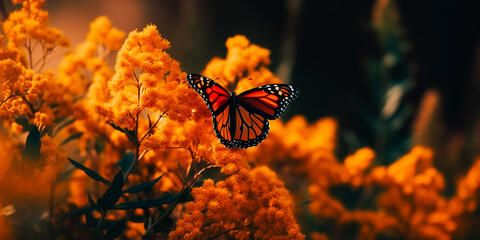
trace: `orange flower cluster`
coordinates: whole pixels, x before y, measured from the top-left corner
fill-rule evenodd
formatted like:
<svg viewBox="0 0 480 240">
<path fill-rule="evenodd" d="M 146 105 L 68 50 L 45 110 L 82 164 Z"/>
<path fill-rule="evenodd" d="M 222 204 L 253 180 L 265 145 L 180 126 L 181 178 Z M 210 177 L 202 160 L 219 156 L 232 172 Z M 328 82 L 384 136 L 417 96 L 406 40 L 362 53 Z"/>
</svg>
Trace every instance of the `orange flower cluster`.
<svg viewBox="0 0 480 240">
<path fill-rule="evenodd" d="M 113 74 L 110 68 L 104 60 L 110 52 L 119 49 L 123 40 L 125 33 L 111 26 L 111 23 L 107 17 L 102 16 L 95 19 L 90 25 L 90 30 L 85 41 L 77 46 L 75 51 L 68 53 L 62 60 L 58 69 L 60 80 L 69 91 L 77 96 L 85 94 L 87 86 L 91 85 L 88 94 L 96 96 L 95 99 L 104 101 L 109 98 L 108 93 L 103 92 L 101 88 L 102 84 L 105 86 L 107 80 L 110 80 Z M 90 70 L 92 73 L 91 80 L 85 73 Z"/>
<path fill-rule="evenodd" d="M 127 39 L 118 53 L 115 69 L 115 74 L 112 80 L 109 84 L 109 88 L 112 96 L 111 107 L 120 110 L 114 113 L 114 122 L 119 126 L 126 129 L 134 129 L 135 117 L 145 109 L 159 110 L 162 112 L 168 112 L 168 117 L 177 121 L 187 119 L 192 115 L 192 99 L 187 97 L 189 92 L 185 84 L 179 84 L 185 80 L 186 73 L 181 72 L 179 63 L 171 58 L 164 50 L 170 47 L 169 42 L 160 36 L 155 26 L 151 25 L 145 28 L 142 32 L 135 31 L 130 33 Z"/>
<path fill-rule="evenodd" d="M 54 73 L 50 71 L 39 73 L 45 64 L 47 56 L 58 46 L 68 46 L 69 42 L 60 31 L 47 25 L 48 13 L 40 8 L 45 2 L 41 0 L 33 1 L 14 1 L 14 3 L 22 3 L 22 8 L 11 13 L 6 21 L 2 24 L 8 44 L 0 47 L 0 76 L 3 80 L 0 89 L 0 117 L 16 131 L 21 130 L 17 124 L 12 124 L 14 116 L 25 116 L 31 124 L 36 124 L 46 126 L 50 125 L 56 120 L 65 117 L 73 99 L 70 95 L 66 95 L 64 90 L 54 77 Z M 34 59 L 35 47 L 41 45 L 41 55 L 39 59 Z M 22 51 L 22 46 L 26 48 L 28 55 Z M 50 107 L 60 105 L 61 107 Z M 3 37 L 0 38 L 3 43 Z"/>
<path fill-rule="evenodd" d="M 471 212 L 478 210 L 479 203 L 480 197 L 480 159 L 477 159 L 476 161 L 469 171 L 458 183 L 457 187 L 457 191 L 455 195 L 449 202 L 449 208 L 453 216 L 459 216 L 466 213 Z"/>
<path fill-rule="evenodd" d="M 284 187 L 282 181 L 278 179 L 275 173 L 265 166 L 252 169 L 244 174 L 236 174 L 223 181 L 214 184 L 213 180 L 205 180 L 203 186 L 192 190 L 192 194 L 195 200 L 186 204 L 186 213 L 177 222 L 176 229 L 168 235 L 172 239 L 207 239 L 211 237 L 218 237 L 224 234 L 239 239 L 304 239 L 292 213 L 293 203 L 288 191 Z"/>
<path fill-rule="evenodd" d="M 42 145 L 40 150 L 41 158 L 42 163 L 44 166 L 42 170 L 38 170 L 36 174 L 40 176 L 40 183 L 45 184 L 50 184 L 55 181 L 58 175 L 63 168 L 65 163 L 67 160 L 67 156 L 63 150 L 54 142 L 52 138 L 48 136 L 44 136 L 41 140 Z"/>
<path fill-rule="evenodd" d="M 106 63 L 105 59 L 110 53 L 119 49 L 123 40 L 125 33 L 113 27 L 109 19 L 103 16 L 95 19 L 90 25 L 90 30 L 85 41 L 79 44 L 73 52 L 70 52 L 62 58 L 58 68 L 59 78 L 60 83 L 64 88 L 67 94 L 75 97 L 76 101 L 72 107 L 74 116 L 76 120 L 72 126 L 68 129 L 70 133 L 81 132 L 83 133 L 81 145 L 82 149 L 88 140 L 97 137 L 105 138 L 113 142 L 114 146 L 118 146 L 129 141 L 123 136 L 112 128 L 107 122 L 110 118 L 111 112 L 107 105 L 111 98 L 108 88 L 108 83 L 112 78 L 114 73 L 110 66 Z"/>
<path fill-rule="evenodd" d="M 3 22 L 2 27 L 9 41 L 7 46 L 13 48 L 20 48 L 26 41 L 27 47 L 32 47 L 31 39 L 36 40 L 41 43 L 44 51 L 56 47 L 57 45 L 65 47 L 69 45 L 69 41 L 60 30 L 54 28 L 47 25 L 48 19 L 48 12 L 41 9 L 46 0 L 14 0 L 13 4 L 22 4 L 22 8 L 11 13 L 6 21 Z"/>
<path fill-rule="evenodd" d="M 326 118 L 318 120 L 315 124 L 309 125 L 303 116 L 296 116 L 285 124 L 280 121 L 270 121 L 270 127 L 271 131 L 264 142 L 258 146 L 247 150 L 249 159 L 252 161 L 260 162 L 264 164 L 273 164 L 272 162 L 296 160 L 291 164 L 295 164 L 297 172 L 306 170 L 307 166 L 308 160 L 313 158 L 317 159 L 322 157 L 331 159 L 332 161 L 336 162 L 333 152 L 335 147 L 337 123 L 333 118 Z"/>
<path fill-rule="evenodd" d="M 25 68 L 22 62 L 22 58 L 21 51 L 15 48 L 4 47 L 2 43 L 0 47 L 0 77 L 2 80 L 0 87 L 0 98 L 2 101 L 0 105 L 0 119 L 9 119 L 13 115 L 20 115 L 30 113 L 29 108 L 27 104 L 24 104 L 21 98 L 31 87 L 31 80 L 33 76 L 33 71 Z M 0 35 L 0 41 L 4 43 L 4 38 Z"/>
<path fill-rule="evenodd" d="M 308 189 L 311 198 L 310 211 L 320 219 L 334 219 L 339 226 L 354 222 L 360 225 L 358 235 L 360 239 L 374 239 L 380 234 L 400 234 L 410 239 L 449 239 L 457 228 L 457 216 L 466 211 L 468 203 L 472 210 L 477 202 L 475 192 L 479 185 L 474 172 L 475 166 L 461 183 L 457 197 L 449 201 L 439 194 L 445 186 L 443 177 L 433 166 L 433 152 L 429 149 L 419 146 L 412 149 L 411 153 L 404 156 L 388 167 L 380 166 L 372 168 L 375 157 L 375 152 L 368 148 L 359 149 L 340 163 L 333 152 L 335 148 L 336 124 L 334 120 L 327 118 L 310 125 L 302 117 L 295 117 L 286 124 L 272 122 L 271 133 L 264 143 L 255 148 L 248 150 L 247 157 L 252 160 L 257 159 L 274 167 L 279 167 L 282 172 L 287 171 L 300 177 L 306 176 L 311 184 Z M 332 187 L 346 185 L 353 189 L 363 189 L 364 195 L 368 196 L 375 189 L 382 189 L 383 193 L 378 196 L 378 210 L 348 210 L 341 201 L 333 196 L 330 192 Z M 452 213 L 453 206 L 457 207 L 457 214 Z M 295 159 L 294 163 L 285 164 L 291 159 Z"/>
<path fill-rule="evenodd" d="M 456 228 L 456 224 L 452 217 L 448 212 L 446 199 L 440 195 L 440 191 L 444 189 L 444 180 L 442 175 L 432 166 L 433 152 L 429 149 L 422 147 L 414 147 L 410 153 L 404 156 L 388 167 L 379 167 L 372 169 L 370 176 L 372 185 L 387 187 L 386 192 L 379 196 L 379 207 L 399 220 L 402 224 L 398 227 L 400 231 L 404 231 L 407 237 L 413 239 L 417 238 L 434 239 L 448 239 Z"/>
</svg>

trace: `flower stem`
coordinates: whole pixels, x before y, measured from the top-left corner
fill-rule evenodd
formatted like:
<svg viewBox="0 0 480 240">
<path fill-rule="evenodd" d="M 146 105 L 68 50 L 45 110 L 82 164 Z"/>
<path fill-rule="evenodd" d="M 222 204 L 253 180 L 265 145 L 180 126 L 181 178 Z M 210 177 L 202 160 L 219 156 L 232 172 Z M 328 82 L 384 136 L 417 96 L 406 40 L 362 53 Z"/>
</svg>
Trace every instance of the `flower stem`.
<svg viewBox="0 0 480 240">
<path fill-rule="evenodd" d="M 108 211 L 109 210 L 102 210 L 101 215 L 101 217 L 98 223 L 96 231 L 98 234 L 100 231 L 101 226 L 103 223 L 105 218 Z"/>
</svg>

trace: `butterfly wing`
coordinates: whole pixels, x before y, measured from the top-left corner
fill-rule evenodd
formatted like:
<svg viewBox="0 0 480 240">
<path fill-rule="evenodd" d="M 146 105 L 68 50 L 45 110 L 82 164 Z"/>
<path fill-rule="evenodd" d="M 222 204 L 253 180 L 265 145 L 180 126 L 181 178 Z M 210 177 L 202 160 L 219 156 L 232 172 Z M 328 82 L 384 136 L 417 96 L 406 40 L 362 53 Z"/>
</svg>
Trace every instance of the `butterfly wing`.
<svg viewBox="0 0 480 240">
<path fill-rule="evenodd" d="M 268 133 L 269 129 L 269 123 L 267 119 L 260 114 L 248 111 L 247 109 L 240 105 L 235 107 L 231 115 L 232 132 L 232 136 L 231 145 L 235 147 L 242 148 L 246 148 L 258 145 L 261 142 L 265 139 Z"/>
<path fill-rule="evenodd" d="M 194 90 L 202 97 L 206 104 L 212 114 L 212 116 L 215 134 L 220 141 L 229 148 L 233 147 L 232 140 L 233 138 L 231 132 L 232 121 L 231 116 L 231 106 L 230 108 L 231 97 L 227 91 L 220 85 L 213 80 L 209 78 L 200 75 L 194 74 L 189 74 L 187 77 L 187 81 Z"/>
<path fill-rule="evenodd" d="M 190 85 L 203 99 L 207 105 L 213 116 L 214 115 L 218 115 L 228 104 L 231 97 L 229 93 L 220 85 L 213 80 L 209 78 L 200 75 L 194 74 L 188 74 L 187 77 L 187 81 Z"/>
<path fill-rule="evenodd" d="M 270 85 L 266 85 L 249 90 L 242 93 L 238 96 L 239 101 L 240 105 L 247 109 L 251 113 L 255 113 L 267 119 L 276 119 L 283 113 L 290 102 L 297 98 L 299 94 L 299 89 L 291 85 L 285 84 L 272 84 Z"/>
</svg>

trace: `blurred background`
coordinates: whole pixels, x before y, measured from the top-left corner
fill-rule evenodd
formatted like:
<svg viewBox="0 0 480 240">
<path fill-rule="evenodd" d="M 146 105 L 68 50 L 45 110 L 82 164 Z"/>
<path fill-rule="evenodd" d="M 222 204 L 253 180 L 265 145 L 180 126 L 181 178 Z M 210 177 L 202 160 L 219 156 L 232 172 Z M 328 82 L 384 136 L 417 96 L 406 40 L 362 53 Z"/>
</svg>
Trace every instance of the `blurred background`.
<svg viewBox="0 0 480 240">
<path fill-rule="evenodd" d="M 433 148 L 435 154 L 435 164 L 448 180 L 447 193 L 452 192 L 453 180 L 459 175 L 463 175 L 479 154 L 480 146 L 479 96 L 480 90 L 480 14 L 478 1 L 412 0 L 393 1 L 385 0 L 350 1 L 314 0 L 238 1 L 206 0 L 202 1 L 188 0 L 169 1 L 165 0 L 145 0 L 141 1 L 123 0 L 86 0 L 70 1 L 48 0 L 46 6 L 50 14 L 50 25 L 63 30 L 74 46 L 84 40 L 89 28 L 88 24 L 98 16 L 105 15 L 112 21 L 114 26 L 127 32 L 144 28 L 148 23 L 157 25 L 160 33 L 172 43 L 169 53 L 181 63 L 184 72 L 199 74 L 213 56 L 224 57 L 226 53 L 225 42 L 227 38 L 242 33 L 253 43 L 271 50 L 271 70 L 285 82 L 297 85 L 302 91 L 300 98 L 291 104 L 284 117 L 286 119 L 298 114 L 304 115 L 311 122 L 326 116 L 334 117 L 339 123 L 337 154 L 340 159 L 365 145 L 376 150 L 378 164 L 389 164 L 418 144 Z M 19 7 L 7 1 L 2 1 L 3 13 Z"/>
</svg>

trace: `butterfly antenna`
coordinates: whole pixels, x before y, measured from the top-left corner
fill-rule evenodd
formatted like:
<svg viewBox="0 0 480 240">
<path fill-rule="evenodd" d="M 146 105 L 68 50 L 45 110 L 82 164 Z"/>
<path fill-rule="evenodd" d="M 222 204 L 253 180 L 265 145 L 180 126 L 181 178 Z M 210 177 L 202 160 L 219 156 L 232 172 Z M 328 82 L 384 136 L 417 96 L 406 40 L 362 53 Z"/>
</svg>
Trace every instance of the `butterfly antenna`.
<svg viewBox="0 0 480 240">
<path fill-rule="evenodd" d="M 243 81 L 237 88 L 236 86 L 236 89 L 240 89 L 243 85 L 249 81 L 254 80 L 252 78 L 248 78 L 247 81 Z"/>
<path fill-rule="evenodd" d="M 218 82 L 221 82 L 224 87 L 227 87 L 228 85 L 224 80 L 217 78 L 213 79 Z"/>
</svg>

